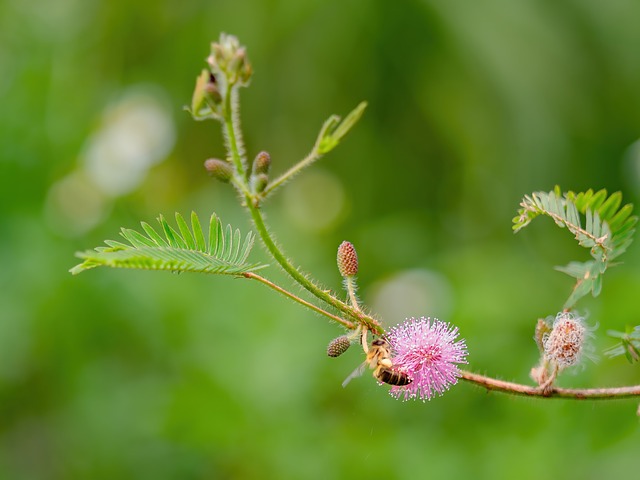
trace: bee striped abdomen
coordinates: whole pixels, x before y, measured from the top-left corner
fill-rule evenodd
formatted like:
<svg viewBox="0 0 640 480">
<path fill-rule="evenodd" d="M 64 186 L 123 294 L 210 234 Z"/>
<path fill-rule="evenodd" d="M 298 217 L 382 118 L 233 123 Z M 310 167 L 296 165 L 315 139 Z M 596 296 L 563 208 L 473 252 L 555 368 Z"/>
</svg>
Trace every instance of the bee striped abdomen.
<svg viewBox="0 0 640 480">
<path fill-rule="evenodd" d="M 391 385 L 398 386 L 402 386 L 410 384 L 412 380 L 406 374 L 383 367 L 379 367 L 374 373 L 375 378 L 384 383 Z"/>
</svg>

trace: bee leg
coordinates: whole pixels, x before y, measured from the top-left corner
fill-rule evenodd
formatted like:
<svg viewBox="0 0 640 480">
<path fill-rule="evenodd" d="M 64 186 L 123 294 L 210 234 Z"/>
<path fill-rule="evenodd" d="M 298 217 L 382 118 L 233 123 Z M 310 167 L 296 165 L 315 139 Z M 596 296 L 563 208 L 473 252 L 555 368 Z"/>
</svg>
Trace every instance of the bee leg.
<svg viewBox="0 0 640 480">
<path fill-rule="evenodd" d="M 364 326 L 362 331 L 361 338 L 361 343 L 365 354 L 369 354 L 368 339 L 368 330 L 366 326 Z"/>
<path fill-rule="evenodd" d="M 391 368 L 393 365 L 391 360 L 387 358 L 383 358 L 378 361 L 379 365 L 381 365 L 388 368 Z"/>
</svg>

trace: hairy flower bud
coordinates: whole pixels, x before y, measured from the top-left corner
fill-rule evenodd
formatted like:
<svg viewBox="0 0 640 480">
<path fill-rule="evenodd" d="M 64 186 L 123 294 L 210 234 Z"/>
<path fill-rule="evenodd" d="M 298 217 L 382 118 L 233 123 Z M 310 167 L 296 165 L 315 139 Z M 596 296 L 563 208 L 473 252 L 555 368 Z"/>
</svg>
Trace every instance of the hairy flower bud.
<svg viewBox="0 0 640 480">
<path fill-rule="evenodd" d="M 191 113 L 195 119 L 200 120 L 208 118 L 219 118 L 222 112 L 222 99 L 215 76 L 207 70 L 203 70 L 196 80 L 196 85 L 192 96 Z"/>
<path fill-rule="evenodd" d="M 219 159 L 212 158 L 206 160 L 204 164 L 205 168 L 209 174 L 213 176 L 219 180 L 223 182 L 229 182 L 229 181 L 233 175 L 233 168 L 229 163 Z"/>
<path fill-rule="evenodd" d="M 554 362 L 560 370 L 576 365 L 580 360 L 583 353 L 585 340 L 589 333 L 584 323 L 584 319 L 570 312 L 560 312 L 555 318 L 551 332 L 543 336 L 544 355 L 546 359 Z"/>
<path fill-rule="evenodd" d="M 351 242 L 343 241 L 338 248 L 337 257 L 337 263 L 339 271 L 342 277 L 351 277 L 356 275 L 358 271 L 358 257 L 355 248 Z"/>
<path fill-rule="evenodd" d="M 263 192 L 268 184 L 268 176 L 264 173 L 256 175 L 252 175 L 251 181 L 252 189 L 254 193 L 259 193 Z"/>
<path fill-rule="evenodd" d="M 341 355 L 349 348 L 351 343 L 349 339 L 345 334 L 341 336 L 334 339 L 328 344 L 327 351 L 327 355 L 330 357 L 337 357 Z"/>
<path fill-rule="evenodd" d="M 269 153 L 265 151 L 259 152 L 254 161 L 252 167 L 252 172 L 254 175 L 263 174 L 268 174 L 270 169 L 271 163 L 271 159 Z"/>
</svg>

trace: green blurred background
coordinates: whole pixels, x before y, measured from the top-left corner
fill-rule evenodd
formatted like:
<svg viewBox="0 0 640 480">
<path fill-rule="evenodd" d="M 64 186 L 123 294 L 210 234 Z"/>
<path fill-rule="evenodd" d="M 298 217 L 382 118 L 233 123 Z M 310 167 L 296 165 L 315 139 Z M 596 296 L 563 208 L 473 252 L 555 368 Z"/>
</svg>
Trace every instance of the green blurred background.
<svg viewBox="0 0 640 480">
<path fill-rule="evenodd" d="M 126 479 L 523 478 L 609 478 L 638 470 L 637 400 L 598 403 L 524 399 L 488 393 L 464 382 L 430 403 L 396 401 L 367 376 L 342 389 L 340 383 L 362 359 L 354 350 L 337 359 L 326 358 L 325 346 L 341 329 L 255 283 L 211 276 L 108 270 L 70 276 L 75 253 L 116 237 L 119 227 L 194 210 L 205 218 L 213 211 L 245 232 L 250 226 L 231 189 L 204 175 L 203 159 L 224 154 L 220 133 L 213 122 L 195 123 L 184 110 L 211 43 L 222 32 L 236 34 L 247 47 L 255 72 L 251 87 L 242 91 L 243 122 L 249 155 L 268 149 L 278 174 L 307 153 L 323 120 L 333 113 L 345 114 L 363 99 L 370 103 L 364 118 L 341 146 L 264 205 L 273 230 L 289 255 L 330 289 L 341 288 L 334 262 L 337 245 L 346 238 L 359 249 L 361 298 L 390 326 L 409 316 L 434 315 L 458 325 L 468 344 L 471 370 L 525 383 L 538 354 L 531 336 L 536 319 L 557 313 L 570 290 L 572 281 L 551 267 L 585 257 L 567 234 L 543 219 L 515 237 L 509 227 L 522 195 L 536 190 L 606 188 L 637 204 L 640 189 L 640 57 L 640 3 L 631 0 L 546 2 L 379 1 L 195 1 L 4 0 L 0 5 L 0 314 L 0 479 Z M 640 245 L 638 241 L 606 277 L 602 296 L 578 304 L 596 330 L 595 351 L 613 344 L 605 330 L 640 323 Z M 560 385 L 580 387 L 638 384 L 639 368 L 601 357 L 576 374 L 561 377 Z M 289 287 L 291 283 L 272 266 L 265 274 Z M 262 248 L 254 248 L 253 259 L 266 260 Z"/>
</svg>

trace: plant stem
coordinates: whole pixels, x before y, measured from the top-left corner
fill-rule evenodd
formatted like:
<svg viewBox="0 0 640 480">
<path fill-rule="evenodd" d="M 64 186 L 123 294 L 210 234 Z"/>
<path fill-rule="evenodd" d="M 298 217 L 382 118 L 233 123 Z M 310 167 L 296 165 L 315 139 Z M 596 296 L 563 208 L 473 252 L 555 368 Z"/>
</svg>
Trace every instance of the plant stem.
<svg viewBox="0 0 640 480">
<path fill-rule="evenodd" d="M 297 268 L 293 266 L 276 245 L 269 233 L 265 224 L 261 211 L 256 207 L 248 199 L 247 206 L 252 216 L 253 221 L 257 231 L 270 254 L 293 279 L 317 298 L 332 306 L 352 318 L 365 325 L 376 334 L 380 334 L 384 331 L 376 320 L 360 311 L 358 311 L 323 290 L 301 273 Z"/>
<path fill-rule="evenodd" d="M 361 311 L 357 297 L 355 292 L 356 288 L 354 276 L 347 276 L 344 280 L 345 285 L 352 307 L 357 311 Z"/>
<path fill-rule="evenodd" d="M 303 169 L 323 156 L 317 153 L 317 145 L 314 145 L 312 150 L 304 159 L 297 163 L 288 170 L 273 181 L 269 183 L 263 192 L 261 197 L 266 197 L 267 195 L 293 177 Z"/>
<path fill-rule="evenodd" d="M 640 385 L 622 387 L 606 388 L 578 389 L 569 389 L 554 387 L 543 389 L 540 387 L 525 385 L 500 380 L 466 371 L 461 371 L 461 379 L 480 386 L 490 391 L 496 391 L 509 394 L 532 397 L 545 398 L 554 398 L 595 400 L 618 399 L 640 396 Z"/>
<path fill-rule="evenodd" d="M 229 85 L 227 81 L 227 92 L 225 96 L 224 111 L 224 119 L 223 123 L 224 129 L 224 136 L 228 152 L 231 153 L 232 162 L 235 166 L 237 172 L 243 179 L 247 179 L 247 172 L 243 161 L 242 146 L 242 138 L 239 126 L 239 117 L 238 113 L 239 103 L 237 88 Z"/>
<path fill-rule="evenodd" d="M 254 225 L 267 249 L 276 262 L 299 284 L 317 298 L 357 321 L 358 324 L 365 324 L 373 333 L 382 334 L 383 330 L 378 322 L 358 309 L 350 306 L 319 287 L 299 271 L 286 257 L 276 245 L 267 228 L 260 210 L 258 198 L 251 191 L 248 184 L 248 170 L 244 167 L 239 117 L 239 103 L 236 88 L 228 87 L 225 99 L 224 118 L 223 125 L 227 148 L 234 164 L 237 174 L 234 178 L 234 183 L 239 190 L 244 195 L 246 207 L 250 212 Z M 318 159 L 317 144 L 306 158 L 282 177 L 279 183 L 283 182 L 298 171 Z M 341 323 L 351 329 L 358 328 L 353 322 Z"/>
<path fill-rule="evenodd" d="M 355 329 L 356 327 L 353 323 L 330 313 L 284 289 L 263 277 L 251 272 L 241 274 L 243 277 L 256 280 L 286 296 L 287 297 L 319 313 L 328 317 L 349 329 Z"/>
</svg>

